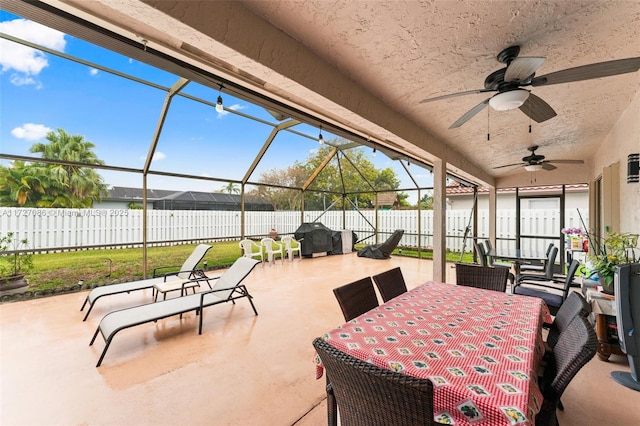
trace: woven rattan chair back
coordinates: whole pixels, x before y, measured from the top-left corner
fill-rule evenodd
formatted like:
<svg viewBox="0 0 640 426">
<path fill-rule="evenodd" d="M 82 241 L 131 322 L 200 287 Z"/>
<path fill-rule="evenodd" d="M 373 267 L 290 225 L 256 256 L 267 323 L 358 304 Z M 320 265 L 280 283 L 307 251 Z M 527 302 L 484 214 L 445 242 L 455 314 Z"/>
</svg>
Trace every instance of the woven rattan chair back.
<svg viewBox="0 0 640 426">
<path fill-rule="evenodd" d="M 484 245 L 475 241 L 473 243 L 478 259 L 479 264 L 482 266 L 488 266 L 488 264 L 486 252 L 484 248 Z"/>
<path fill-rule="evenodd" d="M 408 291 L 400 267 L 397 267 L 373 276 L 372 278 L 378 289 L 384 302 L 385 302 Z"/>
<path fill-rule="evenodd" d="M 393 426 L 434 425 L 433 414 L 433 384 L 427 379 L 421 379 L 387 370 L 357 359 L 335 348 L 318 337 L 313 343 L 325 369 L 330 386 L 327 391 L 334 394 L 328 396 L 328 400 L 334 397 L 338 407 L 341 426 L 369 426 L 376 425 Z M 329 409 L 329 416 L 329 425 L 336 425 L 335 410 Z"/>
<path fill-rule="evenodd" d="M 505 292 L 509 273 L 508 268 L 481 266 L 473 264 L 456 263 L 456 281 L 457 285 L 467 286 L 496 291 Z"/>
<path fill-rule="evenodd" d="M 589 304 L 579 292 L 571 291 L 555 316 L 553 323 L 549 329 L 549 330 L 546 342 L 551 349 L 556 345 L 560 335 L 567 327 L 574 317 L 578 315 L 585 317 L 589 316 L 591 312 L 591 308 Z"/>
<path fill-rule="evenodd" d="M 563 392 L 582 367 L 594 357 L 597 351 L 598 341 L 594 329 L 585 317 L 577 314 L 561 334 L 554 348 L 553 356 L 548 364 L 540 381 L 540 385 L 544 398 L 541 410 L 536 419 L 536 426 L 549 426 L 558 424 L 556 413 Z"/>
<path fill-rule="evenodd" d="M 345 321 L 349 321 L 358 316 L 378 306 L 378 302 L 370 276 L 356 281 L 334 289 L 333 291 L 344 315 Z"/>
</svg>

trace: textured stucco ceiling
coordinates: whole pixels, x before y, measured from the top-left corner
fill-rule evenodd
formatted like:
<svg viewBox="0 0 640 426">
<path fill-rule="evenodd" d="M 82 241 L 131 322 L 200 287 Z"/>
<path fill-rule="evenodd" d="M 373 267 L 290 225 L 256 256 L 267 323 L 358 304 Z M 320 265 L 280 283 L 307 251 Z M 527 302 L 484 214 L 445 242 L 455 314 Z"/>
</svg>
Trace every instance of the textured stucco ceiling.
<svg viewBox="0 0 640 426">
<path fill-rule="evenodd" d="M 451 0 L 409 1 L 290 0 L 286 1 L 240 0 L 233 3 L 226 2 L 131 0 L 62 0 L 63 5 L 70 5 L 129 29 L 139 36 L 184 51 L 186 45 L 219 59 L 219 68 L 255 81 L 261 90 L 334 120 L 368 131 L 383 140 L 398 141 L 392 137 L 400 134 L 384 122 L 395 116 L 395 128 L 414 128 L 425 134 L 424 140 L 406 133 L 403 148 L 441 157 L 471 173 L 494 177 L 515 172 L 511 169 L 492 169 L 496 166 L 520 161 L 530 145 L 540 145 L 538 152 L 548 159 L 583 159 L 588 163 L 598 147 L 640 88 L 640 72 L 606 78 L 531 88 L 532 92 L 550 104 L 559 115 L 543 123 L 533 123 L 529 134 L 530 119 L 519 110 L 499 112 L 487 108 L 458 129 L 447 129 L 456 119 L 493 93 L 475 94 L 422 104 L 421 99 L 467 90 L 482 89 L 485 76 L 505 66 L 496 60 L 496 54 L 506 46 L 521 45 L 521 56 L 540 56 L 546 58 L 537 75 L 597 62 L 640 56 L 640 1 L 455 1 Z M 342 97 L 348 85 L 359 100 Z M 559 169 L 576 167 L 560 165 Z"/>
</svg>

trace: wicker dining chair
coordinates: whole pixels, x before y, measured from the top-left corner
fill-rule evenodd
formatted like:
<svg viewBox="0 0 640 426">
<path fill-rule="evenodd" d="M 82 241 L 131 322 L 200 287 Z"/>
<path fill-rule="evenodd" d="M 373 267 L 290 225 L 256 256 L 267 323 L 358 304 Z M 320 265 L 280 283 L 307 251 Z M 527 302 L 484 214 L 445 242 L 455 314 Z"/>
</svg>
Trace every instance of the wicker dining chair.
<svg viewBox="0 0 640 426">
<path fill-rule="evenodd" d="M 547 364 L 539 383 L 544 398 L 541 409 L 536 418 L 536 426 L 557 426 L 558 422 L 556 413 L 560 403 L 560 399 L 565 389 L 583 366 L 593 358 L 597 351 L 598 341 L 594 329 L 585 317 L 577 315 L 561 334 L 554 348 L 552 359 Z"/>
<path fill-rule="evenodd" d="M 408 291 L 400 267 L 396 267 L 387 271 L 383 272 L 372 277 L 375 284 L 379 291 L 384 302 L 385 302 Z"/>
<path fill-rule="evenodd" d="M 333 289 L 334 294 L 340 306 L 344 316 L 345 321 L 349 321 L 358 316 L 363 314 L 376 307 L 379 306 L 376 294 L 370 276 L 356 281 L 337 288 Z"/>
<path fill-rule="evenodd" d="M 337 415 L 336 404 L 339 408 L 340 422 L 341 426 L 413 426 L 436 425 L 433 415 L 433 386 L 430 380 L 417 378 L 381 368 L 353 357 L 335 348 L 321 338 L 317 338 L 312 342 L 323 364 L 328 383 L 327 388 L 328 426 L 337 426 Z"/>
<path fill-rule="evenodd" d="M 493 267 L 462 263 L 456 263 L 456 284 L 460 285 L 502 292 L 506 291 L 509 269 L 502 267 Z"/>
<path fill-rule="evenodd" d="M 486 252 L 483 244 L 482 244 L 475 241 L 474 240 L 473 245 L 477 255 L 478 261 L 478 263 L 482 266 L 489 266 L 488 263 Z"/>
<path fill-rule="evenodd" d="M 546 340 L 547 352 L 553 349 L 557 342 L 561 334 L 567 327 L 574 317 L 578 315 L 582 316 L 586 318 L 591 314 L 591 307 L 584 297 L 579 292 L 571 291 L 559 309 L 555 317 L 553 322 L 549 328 L 548 335 Z"/>
</svg>

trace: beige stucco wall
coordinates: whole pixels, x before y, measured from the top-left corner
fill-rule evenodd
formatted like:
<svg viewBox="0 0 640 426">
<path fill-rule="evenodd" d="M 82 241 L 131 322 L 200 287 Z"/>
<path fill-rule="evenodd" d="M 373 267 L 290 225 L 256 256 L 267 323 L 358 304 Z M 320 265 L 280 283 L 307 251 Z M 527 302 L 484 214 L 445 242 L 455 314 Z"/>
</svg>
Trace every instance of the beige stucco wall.
<svg viewBox="0 0 640 426">
<path fill-rule="evenodd" d="M 629 184 L 626 180 L 627 174 L 627 155 L 640 152 L 640 92 L 638 92 L 628 109 L 623 112 L 617 123 L 603 142 L 597 152 L 593 162 L 592 179 L 594 180 L 601 176 L 603 168 L 617 162 L 620 164 L 620 231 L 640 233 L 640 183 Z"/>
</svg>

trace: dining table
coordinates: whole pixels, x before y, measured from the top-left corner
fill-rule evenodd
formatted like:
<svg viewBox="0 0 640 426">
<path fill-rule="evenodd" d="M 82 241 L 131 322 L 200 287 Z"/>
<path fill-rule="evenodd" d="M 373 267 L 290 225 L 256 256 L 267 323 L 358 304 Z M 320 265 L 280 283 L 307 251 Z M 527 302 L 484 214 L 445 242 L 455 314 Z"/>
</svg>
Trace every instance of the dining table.
<svg viewBox="0 0 640 426">
<path fill-rule="evenodd" d="M 535 262 L 543 262 L 547 260 L 547 254 L 543 251 L 524 249 L 515 249 L 493 248 L 486 253 L 490 258 L 494 258 L 513 262 L 517 280 L 520 276 L 520 265 Z"/>
<path fill-rule="evenodd" d="M 426 282 L 324 334 L 322 338 L 336 348 L 356 358 L 387 369 L 432 381 L 434 388 L 434 420 L 440 423 L 455 425 L 534 425 L 543 400 L 537 381 L 539 364 L 544 352 L 542 325 L 552 321 L 548 308 L 542 299 L 438 282 Z M 316 353 L 316 379 L 323 377 L 324 369 Z"/>
</svg>

